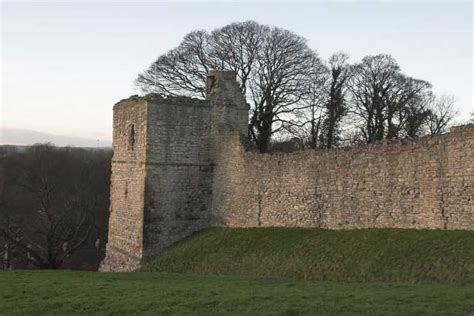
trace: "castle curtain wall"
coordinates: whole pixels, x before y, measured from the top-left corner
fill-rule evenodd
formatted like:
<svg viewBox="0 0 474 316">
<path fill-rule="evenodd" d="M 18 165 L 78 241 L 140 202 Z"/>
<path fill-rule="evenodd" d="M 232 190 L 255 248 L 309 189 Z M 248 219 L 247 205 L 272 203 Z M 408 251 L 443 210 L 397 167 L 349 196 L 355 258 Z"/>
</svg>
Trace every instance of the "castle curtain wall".
<svg viewBox="0 0 474 316">
<path fill-rule="evenodd" d="M 304 151 L 288 154 L 264 154 L 245 152 L 237 135 L 230 135 L 221 144 L 214 174 L 213 209 L 213 225 L 237 227 L 261 226 L 316 227 L 332 229 L 343 229 L 384 227 L 474 230 L 474 125 L 454 128 L 450 134 L 424 137 L 413 141 L 399 141 L 326 151 Z"/>
</svg>

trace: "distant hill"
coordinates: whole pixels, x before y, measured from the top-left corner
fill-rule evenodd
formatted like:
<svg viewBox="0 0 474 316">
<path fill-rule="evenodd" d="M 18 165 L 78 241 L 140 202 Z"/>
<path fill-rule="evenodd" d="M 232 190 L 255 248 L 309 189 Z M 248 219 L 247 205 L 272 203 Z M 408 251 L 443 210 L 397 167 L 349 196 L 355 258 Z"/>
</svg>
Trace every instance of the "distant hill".
<svg viewBox="0 0 474 316">
<path fill-rule="evenodd" d="M 91 147 L 111 147 L 111 140 L 102 140 L 98 143 L 97 139 L 92 139 L 50 134 L 27 129 L 9 128 L 0 128 L 0 145 L 31 145 L 37 143 L 44 143 L 49 142 L 57 146 Z"/>
</svg>

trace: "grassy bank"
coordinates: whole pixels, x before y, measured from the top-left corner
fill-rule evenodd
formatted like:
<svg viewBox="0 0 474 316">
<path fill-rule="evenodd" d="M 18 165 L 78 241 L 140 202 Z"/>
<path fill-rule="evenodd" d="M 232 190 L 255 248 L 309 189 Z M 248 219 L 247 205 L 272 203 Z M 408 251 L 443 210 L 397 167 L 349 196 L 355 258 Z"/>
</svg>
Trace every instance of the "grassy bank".
<svg viewBox="0 0 474 316">
<path fill-rule="evenodd" d="M 144 267 L 144 271 L 151 271 L 213 275 L 240 275 L 262 277 L 282 277 L 324 281 L 361 282 L 445 282 L 474 283 L 474 232 L 462 231 L 383 229 L 349 230 L 334 231 L 315 229 L 269 228 L 252 228 L 246 229 L 214 228 L 196 234 L 172 247 L 158 258 Z"/>
<path fill-rule="evenodd" d="M 205 276 L 153 273 L 107 273 L 52 271 L 15 271 L 13 272 L 0 272 L 0 315 L 30 315 L 57 314 L 61 315 L 78 314 L 88 315 L 93 314 L 109 315 L 126 314 L 172 314 L 219 315 L 238 314 L 265 315 L 332 314 L 423 315 L 470 315 L 474 310 L 474 285 L 439 284 L 423 285 L 417 284 L 343 283 L 277 279 L 263 279 L 221 276 Z"/>
</svg>

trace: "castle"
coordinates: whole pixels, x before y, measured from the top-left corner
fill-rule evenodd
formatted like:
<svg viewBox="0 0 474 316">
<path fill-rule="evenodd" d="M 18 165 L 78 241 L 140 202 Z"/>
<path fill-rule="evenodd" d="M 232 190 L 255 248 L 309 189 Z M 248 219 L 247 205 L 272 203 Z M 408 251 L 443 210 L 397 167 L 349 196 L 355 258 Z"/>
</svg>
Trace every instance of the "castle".
<svg viewBox="0 0 474 316">
<path fill-rule="evenodd" d="M 379 228 L 384 227 L 474 230 L 474 124 L 454 128 L 449 134 L 424 137 L 417 140 L 405 140 L 324 151 L 309 150 L 288 154 L 262 154 L 247 151 L 242 143 L 247 134 L 249 107 L 237 84 L 234 73 L 212 71 L 207 75 L 206 100 L 183 97 L 162 97 L 158 95 L 133 96 L 114 105 L 113 131 L 113 149 L 109 235 L 105 259 L 101 267 L 101 271 L 130 271 L 139 268 L 141 263 L 160 254 L 167 247 L 199 230 L 214 226 L 245 227 L 271 226 L 314 227 L 329 229 Z"/>
</svg>

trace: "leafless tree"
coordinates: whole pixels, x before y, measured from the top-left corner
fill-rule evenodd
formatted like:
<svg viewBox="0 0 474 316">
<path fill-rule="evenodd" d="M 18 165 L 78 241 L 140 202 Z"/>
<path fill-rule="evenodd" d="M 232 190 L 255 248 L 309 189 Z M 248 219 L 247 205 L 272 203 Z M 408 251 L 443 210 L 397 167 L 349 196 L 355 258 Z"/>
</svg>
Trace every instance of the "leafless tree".
<svg viewBox="0 0 474 316">
<path fill-rule="evenodd" d="M 286 144 L 290 142 L 287 147 L 293 150 L 308 148 L 315 149 L 320 147 L 320 140 L 321 128 L 325 115 L 326 90 L 329 77 L 329 71 L 328 69 L 324 75 L 315 77 L 315 80 L 308 86 L 307 94 L 301 102 L 300 108 L 292 112 L 292 124 L 287 124 L 279 138 L 274 145 L 272 140 L 272 150 L 275 145 L 281 147 L 281 144 Z"/>
<path fill-rule="evenodd" d="M 347 112 L 345 96 L 347 81 L 352 73 L 348 61 L 349 56 L 343 53 L 338 53 L 331 56 L 329 60 L 329 78 L 326 85 L 325 91 L 326 99 L 324 103 L 325 111 L 325 116 L 322 125 L 322 132 L 320 136 L 322 147 L 327 148 L 331 148 L 338 144 L 340 137 L 340 121 Z"/>
<path fill-rule="evenodd" d="M 201 30 L 192 32 L 186 35 L 180 45 L 176 48 L 159 57 L 148 69 L 138 76 L 136 83 L 144 92 L 153 92 L 170 95 L 186 95 L 194 97 L 205 97 L 205 78 L 206 74 L 212 67 L 210 60 L 208 58 L 210 48 L 209 45 L 210 36 L 207 32 Z"/>
<path fill-rule="evenodd" d="M 426 134 L 425 127 L 431 114 L 431 110 L 429 108 L 429 104 L 430 96 L 421 96 L 423 97 L 417 98 L 407 103 L 400 112 L 400 122 L 401 130 L 396 130 L 395 136 L 403 136 L 413 138 Z"/>
<path fill-rule="evenodd" d="M 324 68 L 316 53 L 308 47 L 305 39 L 287 30 L 258 24 L 252 21 L 233 23 L 208 33 L 204 31 L 189 32 L 178 47 L 161 56 L 144 72 L 138 76 L 136 83 L 143 91 L 164 94 L 181 94 L 199 97 L 203 97 L 205 93 L 205 76 L 210 69 L 229 70 L 236 72 L 242 91 L 251 102 L 251 117 L 249 125 L 249 136 L 261 151 L 266 151 L 273 134 L 284 130 L 294 124 L 293 113 L 305 107 L 302 101 L 308 96 L 308 86 L 314 82 L 314 78 L 321 74 Z"/>
<path fill-rule="evenodd" d="M 364 57 L 361 62 L 354 66 L 354 74 L 348 87 L 351 94 L 351 111 L 360 121 L 359 129 L 367 143 L 383 138 L 384 130 L 384 116 L 385 106 L 383 101 L 390 87 L 390 80 L 399 70 L 398 66 L 391 56 L 382 55 Z"/>
<path fill-rule="evenodd" d="M 249 81 L 253 75 L 253 71 L 259 58 L 261 45 L 264 43 L 266 34 L 269 32 L 269 28 L 252 21 L 248 21 L 240 23 L 233 23 L 212 31 L 210 36 L 211 38 L 210 43 L 212 47 L 209 51 L 210 67 L 215 69 L 230 70 L 236 73 L 243 93 L 247 95 L 247 89 L 249 85 Z"/>
<path fill-rule="evenodd" d="M 212 69 L 229 70 L 236 72 L 242 90 L 251 104 L 249 127 L 249 137 L 262 153 L 266 151 L 274 134 L 281 133 L 302 139 L 312 148 L 321 147 L 330 148 L 339 144 L 342 130 L 349 130 L 367 143 L 386 138 L 415 137 L 429 131 L 438 133 L 445 129 L 452 117 L 446 100 L 439 103 L 429 104 L 431 96 L 431 83 L 404 75 L 394 58 L 389 55 L 366 56 L 358 63 L 351 65 L 347 64 L 348 56 L 340 53 L 332 56 L 326 68 L 315 52 L 308 47 L 305 39 L 287 30 L 247 21 L 227 25 L 209 32 L 200 30 L 187 34 L 179 46 L 158 58 L 149 68 L 138 76 L 136 83 L 144 92 L 199 97 L 205 97 L 205 80 L 207 72 Z M 358 130 L 342 125 L 342 119 L 347 116 Z"/>
<path fill-rule="evenodd" d="M 266 37 L 260 52 L 254 77 L 252 77 L 250 86 L 253 104 L 250 126 L 251 137 L 262 152 L 267 150 L 272 135 L 298 123 L 294 119 L 294 114 L 308 107 L 304 101 L 308 96 L 308 92 L 318 76 L 322 74 L 324 68 L 315 52 L 307 47 L 306 40 L 289 31 L 276 28 L 272 28 Z"/>
<path fill-rule="evenodd" d="M 425 112 L 421 111 L 425 99 L 429 94 L 431 86 L 428 82 L 412 78 L 401 73 L 400 68 L 395 60 L 389 55 L 365 56 L 361 62 L 353 67 L 353 75 L 348 86 L 351 96 L 351 113 L 358 119 L 360 132 L 367 143 L 386 138 L 397 138 L 407 135 L 402 135 L 407 129 L 407 120 L 414 124 L 415 120 L 414 115 L 421 115 L 415 119 L 422 122 L 422 117 L 426 116 Z M 409 134 L 419 130 L 412 125 L 409 129 Z"/>
<path fill-rule="evenodd" d="M 0 239 L 7 245 L 9 250 L 15 252 L 16 259 L 20 256 L 34 266 L 41 268 L 59 268 L 68 256 L 72 255 L 88 241 L 93 230 L 95 236 L 99 233 L 96 226 L 101 218 L 101 213 L 96 211 L 104 206 L 103 202 L 108 196 L 102 196 L 102 190 L 98 190 L 98 185 L 104 186 L 97 181 L 96 174 L 103 174 L 95 169 L 98 165 L 93 161 L 87 161 L 87 155 L 81 155 L 82 151 L 69 149 L 58 149 L 48 144 L 31 146 L 25 153 L 11 157 L 10 161 L 2 160 L 2 164 L 8 166 L 5 177 L 10 182 L 4 183 L 2 196 L 6 198 L 0 205 Z M 102 213 L 107 214 L 106 204 Z M 105 184 L 109 181 L 104 178 Z"/>
<path fill-rule="evenodd" d="M 454 104 L 454 97 L 450 95 L 442 95 L 438 97 L 434 96 L 430 99 L 429 109 L 430 107 L 430 113 L 428 117 L 428 128 L 430 134 L 441 134 L 447 132 L 457 112 L 456 112 Z"/>
</svg>

